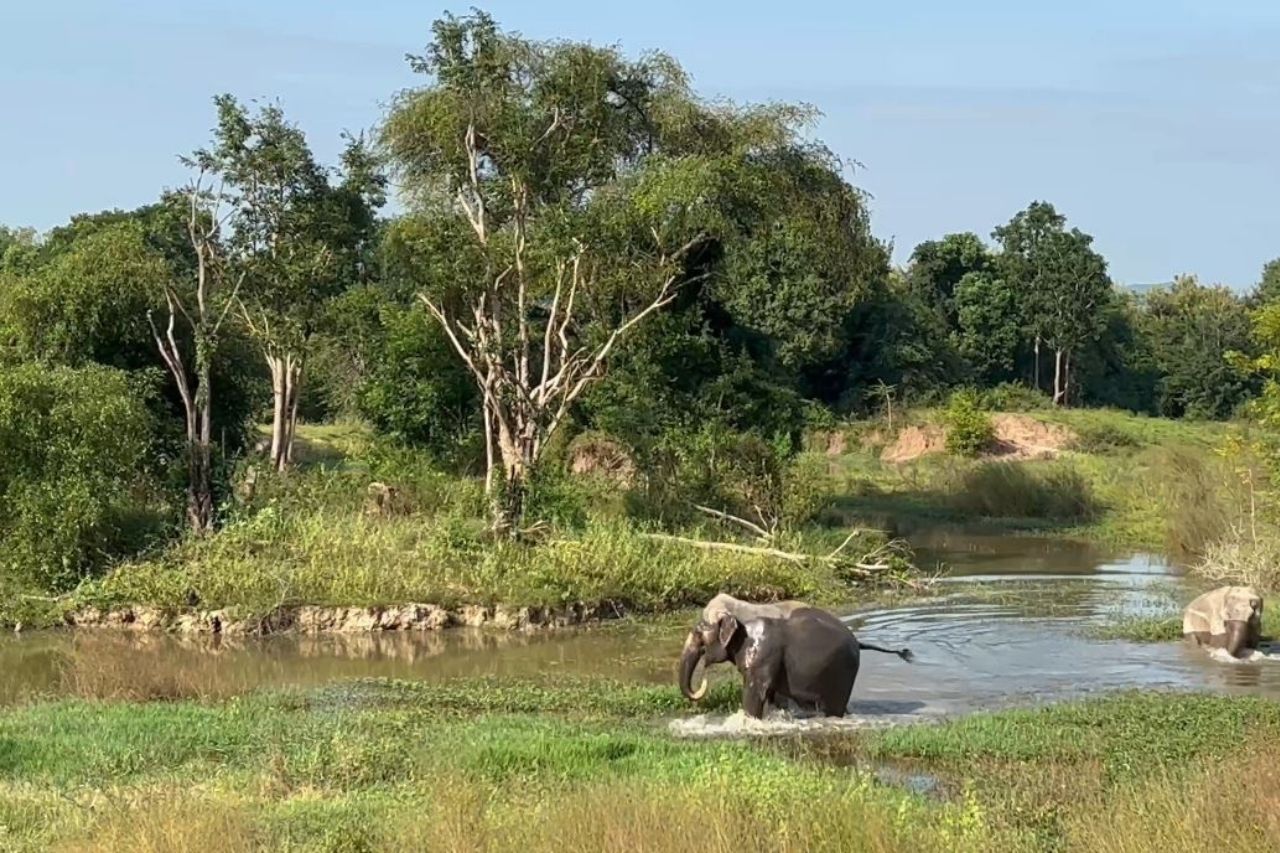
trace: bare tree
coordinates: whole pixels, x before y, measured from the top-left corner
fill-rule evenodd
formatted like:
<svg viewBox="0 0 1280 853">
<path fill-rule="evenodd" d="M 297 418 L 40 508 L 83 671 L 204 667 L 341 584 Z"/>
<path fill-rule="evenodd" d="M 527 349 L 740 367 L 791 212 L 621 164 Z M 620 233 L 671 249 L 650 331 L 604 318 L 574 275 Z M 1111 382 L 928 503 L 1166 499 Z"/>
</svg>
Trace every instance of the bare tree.
<svg viewBox="0 0 1280 853">
<path fill-rule="evenodd" d="M 178 389 L 184 412 L 188 474 L 187 495 L 187 520 L 193 532 L 201 536 L 212 529 L 214 511 L 212 480 L 213 444 L 211 368 L 219 335 L 233 304 L 242 276 L 230 288 L 230 298 L 222 298 L 227 289 L 228 275 L 218 246 L 223 221 L 219 211 L 220 192 L 210 192 L 204 186 L 202 173 L 186 192 L 189 205 L 187 231 L 196 259 L 196 279 L 192 291 L 170 277 L 163 286 L 168 318 L 162 331 L 151 310 L 147 315 L 157 348 Z M 191 365 L 177 331 L 180 322 L 184 328 L 184 336 L 190 339 Z"/>
</svg>

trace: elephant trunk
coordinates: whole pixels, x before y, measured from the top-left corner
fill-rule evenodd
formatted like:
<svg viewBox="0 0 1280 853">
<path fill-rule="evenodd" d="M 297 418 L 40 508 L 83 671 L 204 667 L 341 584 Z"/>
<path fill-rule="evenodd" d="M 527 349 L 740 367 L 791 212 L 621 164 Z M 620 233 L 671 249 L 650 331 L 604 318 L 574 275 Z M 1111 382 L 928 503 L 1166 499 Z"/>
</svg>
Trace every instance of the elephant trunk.
<svg viewBox="0 0 1280 853">
<path fill-rule="evenodd" d="M 701 637 L 696 631 L 690 631 L 683 648 L 679 666 L 679 684 L 682 694 L 691 701 L 697 702 L 703 698 L 707 691 L 707 684 L 705 670 L 700 685 L 696 691 L 692 687 L 693 674 L 704 653 Z"/>
<path fill-rule="evenodd" d="M 1225 625 L 1225 637 L 1223 646 L 1226 652 L 1233 657 L 1239 657 L 1249 646 L 1248 642 L 1250 633 L 1248 621 L 1242 620 L 1226 620 Z"/>
</svg>

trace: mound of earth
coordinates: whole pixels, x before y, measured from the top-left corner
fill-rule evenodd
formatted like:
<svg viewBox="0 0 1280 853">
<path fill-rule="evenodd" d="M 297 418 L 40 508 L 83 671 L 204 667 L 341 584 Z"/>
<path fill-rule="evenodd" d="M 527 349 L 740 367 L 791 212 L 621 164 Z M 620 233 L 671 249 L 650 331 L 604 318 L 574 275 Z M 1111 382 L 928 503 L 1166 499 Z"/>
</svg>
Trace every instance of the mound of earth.
<svg viewBox="0 0 1280 853">
<path fill-rule="evenodd" d="M 1027 415 L 1002 413 L 991 416 L 996 438 L 992 447 L 986 455 L 993 458 L 1020 460 L 1052 458 L 1075 441 L 1077 437 L 1073 430 L 1061 425 L 1042 422 Z M 929 454 L 944 452 L 946 448 L 946 430 L 941 426 L 930 425 L 922 427 L 914 426 L 903 429 L 895 441 L 886 447 L 881 454 L 882 461 L 894 463 L 908 462 Z"/>
<path fill-rule="evenodd" d="M 941 427 L 931 425 L 923 427 L 910 426 L 903 429 L 898 435 L 897 439 L 887 446 L 881 453 L 881 459 L 886 462 L 897 463 L 907 462 L 929 454 L 944 452 L 946 448 L 946 431 Z"/>
<path fill-rule="evenodd" d="M 996 438 L 992 455 L 1023 459 L 1052 458 L 1075 442 L 1077 437 L 1074 431 L 1063 425 L 1046 423 L 1021 414 L 997 414 L 992 417 Z"/>
</svg>

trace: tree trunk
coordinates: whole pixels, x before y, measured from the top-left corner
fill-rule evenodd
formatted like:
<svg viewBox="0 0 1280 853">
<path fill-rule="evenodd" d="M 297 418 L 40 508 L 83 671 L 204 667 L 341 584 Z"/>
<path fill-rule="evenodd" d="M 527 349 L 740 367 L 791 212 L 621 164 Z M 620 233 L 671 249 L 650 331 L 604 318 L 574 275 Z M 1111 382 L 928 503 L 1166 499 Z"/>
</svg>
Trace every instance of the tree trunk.
<svg viewBox="0 0 1280 853">
<path fill-rule="evenodd" d="M 1065 394 L 1064 351 L 1060 349 L 1055 349 L 1055 362 L 1053 396 L 1053 405 L 1060 406 L 1064 404 Z"/>
<path fill-rule="evenodd" d="M 188 463 L 189 471 L 188 494 L 188 521 L 194 533 L 199 537 L 211 532 L 213 521 L 212 467 L 212 433 L 210 372 L 206 359 L 197 355 L 197 362 L 201 365 L 198 370 L 194 414 L 196 422 L 189 431 Z"/>
<path fill-rule="evenodd" d="M 1068 350 L 1065 355 L 1064 360 L 1063 399 L 1063 405 L 1071 405 L 1071 352 Z"/>
<path fill-rule="evenodd" d="M 1041 341 L 1040 336 L 1036 335 L 1034 341 L 1034 386 L 1036 391 L 1041 391 L 1041 360 L 1040 362 Z"/>
<path fill-rule="evenodd" d="M 287 375 L 286 399 L 287 403 L 285 432 L 285 441 L 283 453 L 283 462 L 286 467 L 293 465 L 299 402 L 301 393 L 304 371 L 304 363 L 300 361 L 292 366 Z"/>
<path fill-rule="evenodd" d="M 281 472 L 287 469 L 293 462 L 293 450 L 302 377 L 302 363 L 294 361 L 292 357 L 267 356 L 266 360 L 272 375 L 273 409 L 271 452 L 271 463 L 274 470 Z"/>
<path fill-rule="evenodd" d="M 278 471 L 283 469 L 282 451 L 284 440 L 285 417 L 286 407 L 286 385 L 284 363 L 278 358 L 269 355 L 266 359 L 271 373 L 273 400 L 273 413 L 271 447 L 270 451 L 272 468 Z"/>
</svg>

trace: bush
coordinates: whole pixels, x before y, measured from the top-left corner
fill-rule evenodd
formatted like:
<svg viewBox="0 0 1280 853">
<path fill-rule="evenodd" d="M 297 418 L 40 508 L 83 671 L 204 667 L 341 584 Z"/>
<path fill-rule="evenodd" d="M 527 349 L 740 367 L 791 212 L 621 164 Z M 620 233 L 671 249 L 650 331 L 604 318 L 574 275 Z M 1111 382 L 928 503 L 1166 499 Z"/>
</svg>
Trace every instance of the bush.
<svg viewBox="0 0 1280 853">
<path fill-rule="evenodd" d="M 98 366 L 77 369 L 26 364 L 0 371 L 0 565 L 7 576 L 48 590 L 65 591 L 82 575 L 147 538 L 140 532 L 139 509 L 147 493 L 139 478 L 152 431 L 145 401 L 132 391 L 125 372 Z"/>
<path fill-rule="evenodd" d="M 1119 451 L 1130 450 L 1140 447 L 1142 443 L 1137 437 L 1112 423 L 1106 422 L 1082 423 L 1076 427 L 1077 438 L 1073 443 L 1073 449 L 1086 453 L 1101 454 L 1115 453 Z"/>
<path fill-rule="evenodd" d="M 1216 582 L 1253 586 L 1264 593 L 1280 590 L 1280 531 L 1272 529 L 1254 531 L 1241 526 L 1233 528 L 1227 536 L 1206 546 L 1203 558 L 1193 569 L 1196 574 Z"/>
<path fill-rule="evenodd" d="M 972 457 L 980 454 L 993 443 L 995 435 L 994 426 L 988 414 L 982 409 L 976 392 L 969 390 L 962 390 L 953 394 L 943 416 L 947 429 L 946 445 L 949 452 L 959 455 Z"/>
<path fill-rule="evenodd" d="M 1039 465 L 1034 469 L 1026 464 L 1010 462 L 987 462 L 964 471 L 954 489 L 951 499 L 957 510 L 970 515 L 989 518 L 1018 518 L 1075 522 L 1086 521 L 1096 516 L 1099 510 L 1088 481 L 1078 470 L 1065 464 Z"/>
<path fill-rule="evenodd" d="M 1052 407 L 1051 398 L 1045 393 L 1018 383 L 1005 382 L 981 392 L 980 401 L 982 406 L 992 411 L 1005 412 L 1022 412 L 1048 409 Z"/>
</svg>

